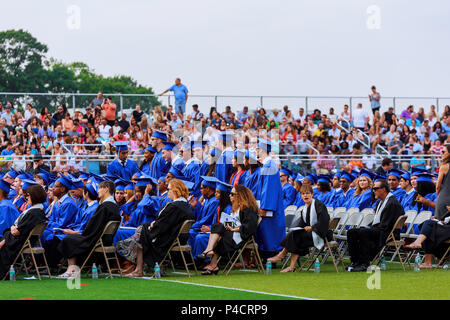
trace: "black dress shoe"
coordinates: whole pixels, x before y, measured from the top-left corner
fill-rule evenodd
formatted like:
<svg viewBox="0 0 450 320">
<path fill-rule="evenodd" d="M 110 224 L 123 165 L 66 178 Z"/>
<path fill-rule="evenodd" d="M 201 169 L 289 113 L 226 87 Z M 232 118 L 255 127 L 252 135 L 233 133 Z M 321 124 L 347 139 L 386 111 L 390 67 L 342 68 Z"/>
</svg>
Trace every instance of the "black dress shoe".
<svg viewBox="0 0 450 320">
<path fill-rule="evenodd" d="M 367 265 L 358 265 L 352 269 L 351 272 L 366 272 L 368 267 Z"/>
<path fill-rule="evenodd" d="M 355 262 L 350 263 L 352 264 L 347 268 L 347 271 L 351 272 L 354 268 L 358 266 L 359 265 Z"/>
</svg>

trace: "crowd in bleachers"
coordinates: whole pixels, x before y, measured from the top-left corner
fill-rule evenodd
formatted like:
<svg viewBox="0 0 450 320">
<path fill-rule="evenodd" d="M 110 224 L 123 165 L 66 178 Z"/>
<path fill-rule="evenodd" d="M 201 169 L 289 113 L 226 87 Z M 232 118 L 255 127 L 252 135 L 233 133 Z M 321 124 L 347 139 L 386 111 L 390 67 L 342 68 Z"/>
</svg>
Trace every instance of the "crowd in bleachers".
<svg viewBox="0 0 450 320">
<path fill-rule="evenodd" d="M 65 235 L 81 234 L 95 211 L 91 207 L 98 197 L 98 185 L 103 181 L 114 181 L 114 196 L 120 212 L 121 226 L 115 235 L 114 242 L 126 268 L 138 262 L 143 249 L 130 239 L 139 238 L 143 226 L 151 228 L 167 205 L 180 198 L 188 202 L 194 221 L 187 240 L 195 257 L 205 258 L 208 254 L 208 233 L 214 225 L 220 224 L 223 212 L 230 213 L 236 186 L 242 185 L 252 194 L 258 205 L 259 224 L 252 233 L 264 258 L 282 249 L 281 244 L 286 232 L 284 210 L 289 206 L 301 207 L 305 204 L 300 192 L 302 185 L 311 185 L 314 198 L 333 209 L 340 207 L 356 208 L 360 211 L 378 206 L 372 188 L 375 181 L 387 180 L 390 191 L 406 210 L 429 211 L 439 220 L 446 215 L 448 202 L 437 205 L 436 183 L 438 175 L 420 155 L 433 154 L 449 157 L 450 107 L 446 106 L 442 116 L 437 115 L 432 106 L 430 114 L 425 115 L 422 108 L 416 113 L 411 105 L 397 117 L 391 108 L 381 115 L 374 109 L 373 121 L 358 105 L 352 115 L 346 106 L 342 115 L 335 115 L 332 107 L 327 115 L 318 110 L 307 116 L 303 108 L 294 113 L 285 105 L 282 112 L 274 108 L 270 114 L 262 107 L 251 113 L 247 106 L 235 114 L 228 106 L 222 114 L 212 107 L 209 115 L 202 114 L 194 104 L 192 114 L 174 113 L 170 105 L 165 111 L 155 106 L 152 116 L 144 114 L 138 104 L 128 120 L 124 113 L 118 118 L 118 108 L 111 98 L 104 98 L 100 92 L 89 106 L 72 114 L 61 104 L 53 115 L 44 106 L 39 113 L 29 104 L 23 113 L 16 109 L 11 102 L 1 107 L 0 134 L 4 170 L 0 193 L 0 233 L 10 228 L 19 216 L 31 207 L 26 190 L 30 185 L 41 184 L 49 195 L 43 206 L 49 223 L 42 237 L 49 263 L 54 269 L 61 261 L 61 254 L 58 248 Z M 337 154 L 359 155 L 373 152 L 377 144 L 384 145 L 391 154 L 415 155 L 407 171 L 396 169 L 389 158 L 384 159 L 380 167 L 376 168 L 374 163 L 355 158 L 336 170 L 334 162 L 320 157 L 311 172 L 295 172 L 283 166 L 276 154 L 312 154 L 315 147 L 322 155 Z M 100 175 L 86 172 L 81 161 L 69 161 L 65 157 L 71 144 L 71 154 L 111 154 L 116 158 L 106 166 L 106 174 Z M 170 181 L 181 180 L 189 191 L 189 195 L 177 198 L 170 196 Z M 359 141 L 359 129 L 369 135 L 372 148 L 364 151 Z M 35 155 L 32 162 L 24 161 L 22 155 Z M 206 264 L 206 271 L 215 272 L 216 265 Z M 134 154 L 142 156 L 137 163 L 129 157 Z M 147 257 L 144 252 L 144 261 L 158 261 Z"/>
</svg>

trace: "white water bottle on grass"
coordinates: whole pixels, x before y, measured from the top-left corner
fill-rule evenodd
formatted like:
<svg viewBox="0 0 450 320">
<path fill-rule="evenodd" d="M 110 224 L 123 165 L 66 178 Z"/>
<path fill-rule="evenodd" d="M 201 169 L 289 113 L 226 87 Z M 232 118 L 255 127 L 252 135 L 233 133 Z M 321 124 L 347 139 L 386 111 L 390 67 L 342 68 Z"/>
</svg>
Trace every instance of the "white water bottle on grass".
<svg viewBox="0 0 450 320">
<path fill-rule="evenodd" d="M 92 269 L 92 279 L 98 279 L 98 270 L 96 265 L 94 262 Z"/>
<path fill-rule="evenodd" d="M 416 258 L 415 256 L 414 271 L 416 272 L 420 271 L 420 264 L 421 262 L 420 253 L 417 253 Z"/>
<path fill-rule="evenodd" d="M 16 279 L 14 267 L 12 264 L 11 266 L 9 274 L 10 272 L 10 281 L 16 281 Z"/>
<path fill-rule="evenodd" d="M 160 268 L 158 263 L 156 263 L 154 269 L 155 274 L 155 278 L 161 278 Z"/>
<path fill-rule="evenodd" d="M 314 272 L 316 273 L 320 273 L 320 263 L 318 258 L 316 258 L 315 265 L 315 267 Z"/>
<path fill-rule="evenodd" d="M 267 260 L 266 267 L 266 274 L 268 275 L 272 274 L 272 264 L 270 260 Z"/>
</svg>

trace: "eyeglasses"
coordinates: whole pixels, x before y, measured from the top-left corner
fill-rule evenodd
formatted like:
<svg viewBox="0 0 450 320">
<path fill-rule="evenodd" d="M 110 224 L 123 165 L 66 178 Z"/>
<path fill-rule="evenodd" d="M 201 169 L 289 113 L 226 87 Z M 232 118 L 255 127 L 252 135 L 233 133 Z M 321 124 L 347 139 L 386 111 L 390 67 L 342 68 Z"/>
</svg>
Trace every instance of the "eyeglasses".
<svg viewBox="0 0 450 320">
<path fill-rule="evenodd" d="M 231 192 L 230 194 L 231 196 L 235 196 L 237 194 L 235 192 Z"/>
</svg>

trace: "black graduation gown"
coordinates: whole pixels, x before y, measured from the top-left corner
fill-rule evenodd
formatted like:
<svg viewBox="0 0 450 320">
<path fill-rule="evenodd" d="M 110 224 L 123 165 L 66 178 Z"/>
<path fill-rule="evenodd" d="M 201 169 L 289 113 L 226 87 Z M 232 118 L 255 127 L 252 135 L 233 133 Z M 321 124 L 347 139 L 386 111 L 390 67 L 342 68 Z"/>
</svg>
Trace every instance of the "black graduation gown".
<svg viewBox="0 0 450 320">
<path fill-rule="evenodd" d="M 12 235 L 9 228 L 4 231 L 2 240 L 5 240 L 5 244 L 0 250 L 0 281 L 9 270 L 10 266 L 13 262 L 26 240 L 29 234 L 34 227 L 39 224 L 47 220 L 45 216 L 44 210 L 40 209 L 32 209 L 26 213 L 18 224 L 18 229 L 21 235 L 17 236 Z M 38 239 L 32 239 L 33 242 Z"/>
<path fill-rule="evenodd" d="M 378 242 L 374 244 L 376 248 L 375 251 L 384 246 L 385 242 L 396 222 L 399 217 L 405 214 L 404 210 L 402 206 L 395 196 L 391 196 L 385 206 L 381 214 L 380 223 L 373 225 L 371 225 L 371 229 L 379 232 Z M 401 230 L 397 230 L 395 235 L 396 239 L 399 239 L 400 231 Z M 376 207 L 375 212 L 381 204 L 381 200 Z"/>
<path fill-rule="evenodd" d="M 289 252 L 301 255 L 302 256 L 308 254 L 308 249 L 314 246 L 312 232 L 307 232 L 302 229 L 289 232 L 283 240 L 281 245 L 286 248 Z M 329 242 L 332 238 L 332 233 L 329 229 L 329 224 L 330 218 L 326 206 L 319 200 L 315 199 L 315 207 L 317 218 L 317 223 L 312 226 L 312 231 L 316 232 L 322 239 L 328 239 Z M 301 214 L 298 226 L 303 228 L 310 225 L 310 206 L 307 210 L 306 221 L 303 218 Z"/>
<path fill-rule="evenodd" d="M 97 242 L 107 223 L 111 221 L 121 221 L 118 204 L 108 201 L 99 205 L 94 214 L 91 218 L 83 231 L 81 235 L 69 235 L 62 240 L 58 247 L 58 249 L 64 258 L 72 258 L 78 256 L 83 256 L 89 254 L 89 252 Z M 113 241 L 112 237 L 102 239 L 106 245 L 110 245 Z"/>
<path fill-rule="evenodd" d="M 436 222 L 433 227 L 431 234 L 425 241 L 423 244 L 423 247 L 426 253 L 431 253 L 437 257 L 442 258 L 448 247 L 448 244 L 442 243 L 450 238 L 450 223 L 441 225 Z M 444 219 L 449 216 L 450 216 L 450 212 L 446 212 L 448 213 L 441 219 Z"/>
<path fill-rule="evenodd" d="M 149 229 L 150 223 L 144 223 L 143 225 L 139 242 L 142 246 L 144 263 L 153 268 L 156 262 L 161 262 L 173 242 L 176 238 L 179 231 L 185 220 L 194 220 L 194 216 L 188 203 L 183 201 L 175 201 L 167 204 L 159 213 L 154 222 L 153 228 Z"/>
<path fill-rule="evenodd" d="M 214 253 L 215 252 L 222 256 L 229 252 L 233 252 L 239 248 L 239 247 L 244 245 L 249 238 L 256 235 L 258 224 L 258 216 L 256 212 L 249 208 L 248 208 L 239 212 L 239 220 L 241 224 L 239 232 L 242 240 L 239 244 L 236 244 L 233 238 L 234 232 L 225 229 L 222 224 L 213 225 L 210 233 L 218 233 L 222 235 L 222 237 L 214 249 Z"/>
</svg>

